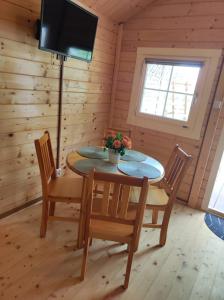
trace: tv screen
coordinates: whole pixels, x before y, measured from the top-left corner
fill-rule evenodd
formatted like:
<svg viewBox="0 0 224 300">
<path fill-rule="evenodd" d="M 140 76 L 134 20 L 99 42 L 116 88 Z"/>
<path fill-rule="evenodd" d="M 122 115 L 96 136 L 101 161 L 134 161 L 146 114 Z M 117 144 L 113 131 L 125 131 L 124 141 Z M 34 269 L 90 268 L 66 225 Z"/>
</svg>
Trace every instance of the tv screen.
<svg viewBox="0 0 224 300">
<path fill-rule="evenodd" d="M 42 0 L 41 17 L 40 37 L 39 42 L 39 47 L 40 49 L 56 53 L 64 56 L 68 56 L 88 61 L 92 61 L 92 55 L 93 51 L 98 18 L 94 15 L 68 0 Z"/>
</svg>

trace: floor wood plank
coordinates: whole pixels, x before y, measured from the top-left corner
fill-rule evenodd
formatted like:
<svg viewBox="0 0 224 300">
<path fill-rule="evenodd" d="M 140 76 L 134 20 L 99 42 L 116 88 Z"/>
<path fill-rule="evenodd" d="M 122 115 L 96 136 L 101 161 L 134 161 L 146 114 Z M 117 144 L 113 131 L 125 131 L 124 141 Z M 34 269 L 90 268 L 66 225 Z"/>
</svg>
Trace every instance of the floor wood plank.
<svg viewBox="0 0 224 300">
<path fill-rule="evenodd" d="M 94 240 L 90 252 L 86 278 L 84 282 L 80 282 L 79 278 L 82 254 L 82 250 L 75 250 L 75 244 L 77 236 L 77 224 L 57 222 L 49 224 L 47 235 L 45 239 L 39 239 L 39 223 L 41 210 L 40 203 L 0 221 L 0 298 L 4 300 L 19 299 L 27 300 L 34 299 L 98 300 L 103 299 L 142 299 L 146 300 L 181 299 L 188 299 L 192 300 L 201 299 L 224 299 L 224 265 L 223 261 L 224 243 L 209 230 L 203 220 L 203 213 L 178 204 L 174 208 L 169 229 L 168 241 L 165 247 L 161 248 L 156 247 L 159 236 L 159 231 L 155 229 L 143 229 L 139 249 L 134 258 L 129 288 L 126 292 L 121 287 L 124 277 L 127 255 L 125 246 L 106 241 Z M 57 211 L 62 215 L 73 216 L 78 214 L 77 208 L 70 205 L 63 204 L 57 207 Z M 150 218 L 148 211 L 145 218 Z"/>
</svg>

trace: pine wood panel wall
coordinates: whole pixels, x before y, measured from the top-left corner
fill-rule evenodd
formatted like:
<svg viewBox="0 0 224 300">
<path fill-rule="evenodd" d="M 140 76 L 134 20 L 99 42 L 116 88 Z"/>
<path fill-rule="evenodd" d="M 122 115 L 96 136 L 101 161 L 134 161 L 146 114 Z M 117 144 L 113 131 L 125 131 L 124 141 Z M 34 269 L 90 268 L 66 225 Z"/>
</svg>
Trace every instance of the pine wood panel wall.
<svg viewBox="0 0 224 300">
<path fill-rule="evenodd" d="M 40 0 L 26 0 L 0 0 L 0 141 L 0 214 L 11 210 L 41 195 L 41 190 L 39 174 L 33 140 L 41 136 L 45 129 L 50 131 L 54 147 L 56 143 L 57 111 L 58 107 L 59 68 L 57 60 L 48 53 L 38 50 L 34 34 L 35 22 L 40 13 Z M 62 166 L 64 166 L 66 153 L 80 145 L 99 143 L 108 119 L 116 42 L 117 26 L 105 18 L 100 16 L 97 33 L 93 60 L 91 64 L 81 61 L 70 59 L 65 63 L 62 136 Z"/>
<path fill-rule="evenodd" d="M 119 22 L 123 22 L 128 19 L 135 15 L 142 10 L 152 2 L 156 0 L 82 0 L 83 3 L 89 7 L 93 9 L 98 10 L 103 14 L 107 15 L 108 16 L 113 20 L 119 23 Z"/>
<path fill-rule="evenodd" d="M 124 24 L 124 29 L 117 86 L 117 90 L 115 98 L 113 121 L 113 125 L 119 127 L 125 127 L 129 126 L 126 122 L 129 104 L 135 64 L 137 47 L 165 47 L 188 48 L 224 48 L 224 1 L 178 0 L 162 0 L 157 1 L 142 12 Z M 178 194 L 179 198 L 187 201 L 188 199 L 195 169 L 196 164 L 199 154 L 202 140 L 195 140 L 164 133 L 154 131 L 137 127 L 131 126 L 134 147 L 159 159 L 162 163 L 166 162 L 173 148 L 176 143 L 180 144 L 186 151 L 193 155 L 193 161 L 185 177 Z M 210 100 L 205 118 L 206 120 L 211 102 Z M 202 134 L 205 126 L 204 122 Z M 209 174 L 209 165 L 207 172 Z"/>
</svg>

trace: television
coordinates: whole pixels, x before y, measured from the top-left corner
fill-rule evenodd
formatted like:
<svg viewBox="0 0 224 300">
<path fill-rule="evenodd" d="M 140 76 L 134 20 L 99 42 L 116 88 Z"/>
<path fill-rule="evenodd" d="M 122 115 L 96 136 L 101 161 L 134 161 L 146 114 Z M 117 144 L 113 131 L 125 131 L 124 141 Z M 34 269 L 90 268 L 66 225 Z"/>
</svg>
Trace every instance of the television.
<svg viewBox="0 0 224 300">
<path fill-rule="evenodd" d="M 92 59 L 95 38 L 98 20 L 97 16 L 92 14 L 69 0 L 42 0 L 41 11 L 40 30 L 39 49 L 52 52 L 63 56 L 67 56 L 83 60 L 90 62 Z"/>
</svg>

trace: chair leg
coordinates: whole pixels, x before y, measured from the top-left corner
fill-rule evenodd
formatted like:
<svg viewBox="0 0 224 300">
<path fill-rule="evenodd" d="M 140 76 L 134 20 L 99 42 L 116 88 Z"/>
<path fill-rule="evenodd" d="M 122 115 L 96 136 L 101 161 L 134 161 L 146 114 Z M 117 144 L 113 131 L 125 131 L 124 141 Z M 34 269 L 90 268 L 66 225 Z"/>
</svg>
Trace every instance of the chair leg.
<svg viewBox="0 0 224 300">
<path fill-rule="evenodd" d="M 90 239 L 89 246 L 92 246 L 93 239 L 91 237 Z"/>
<path fill-rule="evenodd" d="M 165 245 L 166 244 L 167 232 L 167 227 L 165 228 L 166 227 L 163 228 L 162 226 L 160 234 L 160 239 L 159 244 L 161 247 Z"/>
<path fill-rule="evenodd" d="M 77 245 L 78 249 L 84 248 L 83 247 L 83 246 L 85 239 L 85 232 L 84 230 L 86 222 L 86 205 L 87 187 L 87 179 L 84 177 L 82 192 L 80 211 L 80 214 L 78 228 L 78 236 Z"/>
<path fill-rule="evenodd" d="M 139 237 L 135 244 L 133 248 L 134 253 L 137 252 L 139 245 Z M 129 252 L 130 247 L 129 245 L 128 250 Z"/>
<path fill-rule="evenodd" d="M 134 247 L 132 245 L 129 247 L 129 251 L 127 264 L 125 277 L 124 288 L 127 289 L 129 284 L 130 275 L 133 258 L 134 252 Z"/>
<path fill-rule="evenodd" d="M 164 214 L 162 225 L 160 233 L 160 243 L 159 241 L 160 246 L 164 246 L 166 242 L 168 226 L 171 213 L 171 209 L 169 209 L 165 211 Z"/>
<path fill-rule="evenodd" d="M 54 216 L 55 211 L 55 207 L 56 203 L 54 202 L 50 202 L 49 215 L 50 216 Z"/>
<path fill-rule="evenodd" d="M 85 276 L 86 270 L 87 261 L 89 248 L 90 238 L 89 236 L 85 242 L 83 253 L 83 258 L 82 262 L 81 275 L 80 280 L 83 281 Z"/>
<path fill-rule="evenodd" d="M 48 202 L 47 200 L 43 200 L 42 207 L 42 217 L 41 222 L 40 233 L 40 237 L 43 238 L 46 236 L 47 225 L 48 219 Z"/>
<path fill-rule="evenodd" d="M 157 224 L 158 220 L 158 210 L 157 209 L 153 209 L 152 212 L 152 224 Z"/>
</svg>

